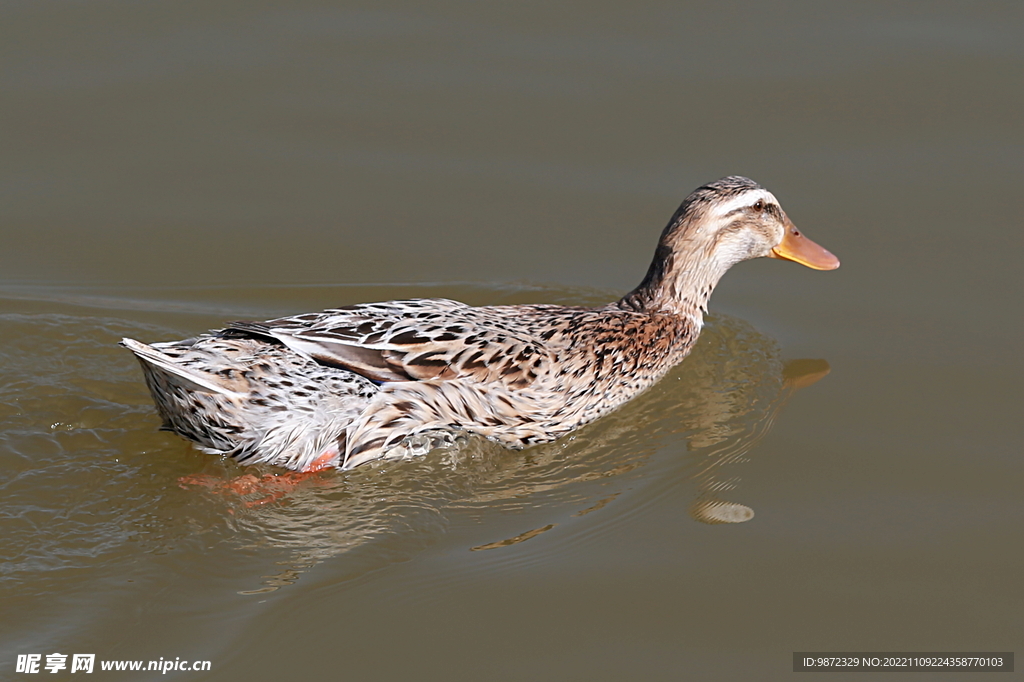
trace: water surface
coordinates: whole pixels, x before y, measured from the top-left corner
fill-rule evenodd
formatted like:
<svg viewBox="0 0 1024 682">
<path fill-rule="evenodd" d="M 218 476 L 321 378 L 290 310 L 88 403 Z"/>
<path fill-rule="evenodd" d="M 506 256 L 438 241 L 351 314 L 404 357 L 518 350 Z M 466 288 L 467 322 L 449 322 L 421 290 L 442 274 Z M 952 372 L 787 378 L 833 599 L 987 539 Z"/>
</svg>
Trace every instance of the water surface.
<svg viewBox="0 0 1024 682">
<path fill-rule="evenodd" d="M 0 669 L 12 672 L 18 653 L 96 653 L 99 659 L 210 659 L 206 680 L 261 680 L 303 675 L 374 679 L 789 679 L 792 651 L 1013 650 L 1021 640 L 1021 456 L 1020 182 L 1024 174 L 1024 17 L 1019 3 L 782 3 L 763 8 L 740 2 L 549 5 L 294 3 L 257 9 L 225 2 L 165 3 L 10 3 L 1 22 L 0 123 L 6 138 L 0 166 L 0 549 L 3 558 Z M 601 303 L 633 287 L 645 271 L 659 231 L 687 191 L 732 172 L 748 175 L 772 190 L 798 226 L 841 258 L 844 267 L 825 274 L 770 260 L 738 265 L 715 293 L 709 325 L 694 354 L 656 387 L 619 411 L 557 443 L 511 453 L 478 441 L 419 460 L 295 480 L 204 455 L 161 431 L 135 361 L 115 341 L 179 339 L 238 318 L 263 318 L 398 296 L 445 296 L 477 304 L 521 302 Z"/>
</svg>

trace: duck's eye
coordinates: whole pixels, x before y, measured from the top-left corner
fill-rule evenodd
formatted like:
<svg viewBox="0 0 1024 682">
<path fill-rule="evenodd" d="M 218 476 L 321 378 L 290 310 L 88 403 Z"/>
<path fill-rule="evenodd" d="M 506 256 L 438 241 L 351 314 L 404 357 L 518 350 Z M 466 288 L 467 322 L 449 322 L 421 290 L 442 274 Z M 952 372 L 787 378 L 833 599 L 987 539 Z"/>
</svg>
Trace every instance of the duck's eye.
<svg viewBox="0 0 1024 682">
<path fill-rule="evenodd" d="M 754 210 L 758 212 L 763 212 L 765 209 L 765 205 L 764 201 L 759 199 L 753 206 Z"/>
</svg>

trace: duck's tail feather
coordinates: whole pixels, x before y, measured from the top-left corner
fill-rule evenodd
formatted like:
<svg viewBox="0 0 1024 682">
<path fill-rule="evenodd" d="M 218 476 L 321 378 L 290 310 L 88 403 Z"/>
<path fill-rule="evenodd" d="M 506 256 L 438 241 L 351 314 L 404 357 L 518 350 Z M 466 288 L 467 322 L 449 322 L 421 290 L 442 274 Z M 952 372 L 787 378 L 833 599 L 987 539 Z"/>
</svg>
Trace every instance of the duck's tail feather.
<svg viewBox="0 0 1024 682">
<path fill-rule="evenodd" d="M 185 389 L 216 393 L 228 396 L 240 396 L 241 394 L 218 383 L 215 377 L 207 373 L 180 365 L 172 358 L 151 346 L 129 338 L 123 338 L 120 343 L 131 351 L 146 365 L 151 369 L 157 369 L 171 375 L 184 384 Z"/>
</svg>

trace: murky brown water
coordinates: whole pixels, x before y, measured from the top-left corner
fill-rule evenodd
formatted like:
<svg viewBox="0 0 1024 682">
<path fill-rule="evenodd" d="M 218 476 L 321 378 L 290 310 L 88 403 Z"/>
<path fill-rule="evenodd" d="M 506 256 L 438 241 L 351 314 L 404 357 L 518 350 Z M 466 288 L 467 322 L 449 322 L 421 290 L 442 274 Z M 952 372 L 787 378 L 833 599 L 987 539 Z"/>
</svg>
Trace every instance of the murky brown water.
<svg viewBox="0 0 1024 682">
<path fill-rule="evenodd" d="M 13 677 L 18 654 L 95 653 L 98 659 L 210 659 L 209 673 L 96 673 L 100 679 L 213 679 L 680 680 L 789 679 L 792 651 L 1009 651 L 1022 642 L 1022 443 L 1021 182 L 1024 177 L 1024 11 L 1019 3 L 788 3 L 760 9 L 745 3 L 537 6 L 291 3 L 273 10 L 219 2 L 150 4 L 91 1 L 11 3 L 2 11 L 0 88 L 0 440 L 0 678 Z M 438 295 L 475 303 L 605 301 L 639 281 L 664 221 L 692 187 L 730 172 L 749 175 L 774 191 L 796 223 L 843 260 L 842 269 L 825 274 L 774 261 L 742 264 L 722 281 L 699 349 L 653 391 L 564 441 L 515 453 L 478 443 L 420 460 L 293 480 L 202 455 L 158 426 L 136 362 L 115 340 L 180 338 L 237 318 L 262 318 L 369 300 Z"/>
</svg>

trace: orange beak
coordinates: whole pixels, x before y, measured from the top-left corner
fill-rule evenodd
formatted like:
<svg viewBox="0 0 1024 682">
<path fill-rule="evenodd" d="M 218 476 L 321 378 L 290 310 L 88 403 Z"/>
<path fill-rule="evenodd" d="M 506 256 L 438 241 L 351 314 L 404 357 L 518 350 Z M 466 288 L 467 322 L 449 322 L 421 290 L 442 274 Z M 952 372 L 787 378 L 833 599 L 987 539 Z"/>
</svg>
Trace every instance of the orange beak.
<svg viewBox="0 0 1024 682">
<path fill-rule="evenodd" d="M 794 261 L 816 270 L 832 270 L 838 268 L 840 264 L 839 260 L 831 253 L 819 245 L 803 236 L 787 217 L 785 234 L 780 244 L 773 248 L 768 257 Z"/>
</svg>

